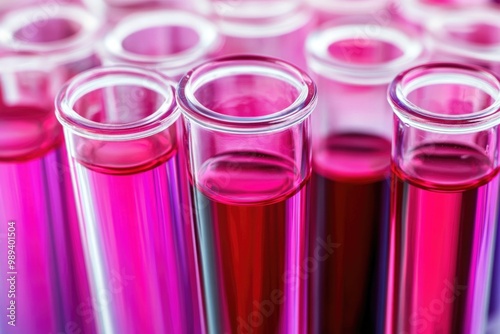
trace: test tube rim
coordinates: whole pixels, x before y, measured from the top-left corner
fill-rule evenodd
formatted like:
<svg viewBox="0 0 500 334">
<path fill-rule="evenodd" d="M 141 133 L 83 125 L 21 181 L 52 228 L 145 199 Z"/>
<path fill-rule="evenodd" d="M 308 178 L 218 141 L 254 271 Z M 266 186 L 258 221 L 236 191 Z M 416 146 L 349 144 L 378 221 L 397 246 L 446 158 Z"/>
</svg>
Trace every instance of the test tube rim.
<svg viewBox="0 0 500 334">
<path fill-rule="evenodd" d="M 129 15 L 118 22 L 115 27 L 108 32 L 103 41 L 101 48 L 105 60 L 108 55 L 112 57 L 112 61 L 141 64 L 165 73 L 170 76 L 174 76 L 183 74 L 188 70 L 202 61 L 208 55 L 216 50 L 222 42 L 216 26 L 211 22 L 203 17 L 186 11 L 178 10 L 155 10 L 153 11 L 146 11 Z M 128 51 L 123 45 L 124 40 L 132 34 L 150 28 L 159 27 L 181 27 L 190 29 L 196 33 L 198 37 L 196 44 L 180 52 L 169 55 L 143 55 Z"/>
<path fill-rule="evenodd" d="M 21 53 L 26 57 L 31 57 L 35 63 L 38 57 L 40 63 L 45 60 L 55 63 L 70 63 L 94 54 L 94 42 L 98 37 L 102 30 L 102 25 L 98 18 L 81 6 L 65 4 L 64 5 L 58 4 L 57 11 L 53 14 L 46 14 L 53 11 L 53 6 L 48 5 L 32 6 L 21 8 L 5 14 L 0 21 L 0 45 L 10 52 Z M 74 35 L 58 40 L 39 43 L 23 41 L 16 38 L 15 33 L 27 25 L 26 22 L 27 17 L 34 17 L 42 12 L 45 15 L 51 15 L 48 19 L 62 19 L 67 21 L 71 21 L 78 24 L 80 28 Z M 29 24 L 40 21 L 33 20 L 27 22 Z"/>
<path fill-rule="evenodd" d="M 281 131 L 307 119 L 314 109 L 317 103 L 317 87 L 307 73 L 287 62 L 274 58 L 256 55 L 235 55 L 212 60 L 200 65 L 189 72 L 181 79 L 177 89 L 177 102 L 184 117 L 200 126 L 213 130 L 236 134 L 254 134 Z M 286 108 L 268 115 L 259 117 L 250 117 L 228 116 L 209 109 L 202 105 L 194 96 L 191 85 L 193 78 L 207 67 L 212 66 L 228 70 L 231 66 L 235 67 L 240 62 L 251 62 L 256 63 L 255 67 L 270 68 L 275 65 L 281 73 L 289 77 L 293 76 L 301 86 L 300 94 L 295 101 Z M 214 79 L 222 78 L 219 76 Z"/>
<path fill-rule="evenodd" d="M 344 61 L 338 60 L 328 54 L 328 48 L 334 43 L 349 39 L 359 39 L 359 32 L 367 29 L 371 29 L 371 25 L 355 23 L 344 23 L 337 26 L 338 21 L 334 20 L 322 26 L 310 34 L 306 41 L 306 56 L 308 64 L 312 71 L 322 76 L 325 76 L 333 80 L 359 85 L 375 85 L 388 84 L 399 73 L 403 70 L 411 67 L 420 61 L 424 61 L 426 56 L 425 51 L 426 49 L 425 44 L 418 40 L 408 32 L 399 29 L 395 26 L 391 26 L 379 27 L 379 33 L 372 37 L 366 35 L 366 40 L 382 41 L 396 46 L 402 53 L 402 55 L 389 61 L 375 64 L 350 64 Z"/>
<path fill-rule="evenodd" d="M 478 132 L 492 128 L 500 124 L 500 82 L 499 78 L 489 71 L 476 66 L 454 63 L 430 63 L 411 68 L 399 74 L 390 84 L 388 90 L 388 100 L 394 113 L 404 124 L 421 130 L 440 133 L 455 134 L 462 134 Z M 458 79 L 467 77 L 473 80 L 473 74 L 476 74 L 475 82 L 478 83 L 482 79 L 484 88 L 489 84 L 492 91 L 491 96 L 493 100 L 492 104 L 483 109 L 464 116 L 440 115 L 420 107 L 411 102 L 406 95 L 425 85 L 421 85 L 414 84 L 410 92 L 403 82 L 410 79 L 411 75 L 417 75 L 422 72 L 434 70 L 462 71 L 462 74 L 450 73 L 455 77 L 445 80 L 445 76 L 441 76 L 437 83 L 457 83 Z"/>
<path fill-rule="evenodd" d="M 64 85 L 59 92 L 55 100 L 56 117 L 66 130 L 88 139 L 114 141 L 129 141 L 148 137 L 158 133 L 172 126 L 180 116 L 180 111 L 176 104 L 175 93 L 175 83 L 168 77 L 159 72 L 134 66 L 103 66 L 86 71 L 77 75 Z M 113 82 L 109 80 L 109 76 L 116 76 L 129 80 L 119 84 L 132 84 L 144 87 L 154 91 L 165 98 L 164 102 L 159 106 L 157 110 L 146 117 L 134 122 L 117 124 L 101 123 L 89 120 L 75 111 L 73 107 L 78 99 L 94 90 L 112 86 Z"/>
</svg>

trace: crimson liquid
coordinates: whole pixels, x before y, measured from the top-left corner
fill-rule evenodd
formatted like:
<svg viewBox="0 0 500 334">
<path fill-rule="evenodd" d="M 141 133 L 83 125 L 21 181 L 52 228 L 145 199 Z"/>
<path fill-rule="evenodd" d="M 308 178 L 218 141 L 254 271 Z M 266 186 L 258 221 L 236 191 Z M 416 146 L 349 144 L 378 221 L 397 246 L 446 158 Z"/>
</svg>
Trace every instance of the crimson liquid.
<svg viewBox="0 0 500 334">
<path fill-rule="evenodd" d="M 229 152 L 209 159 L 201 169 L 197 185 L 193 189 L 197 219 L 197 240 L 202 266 L 206 307 L 210 333 L 260 334 L 269 333 L 301 333 L 303 330 L 297 320 L 308 308 L 298 300 L 304 297 L 306 278 L 303 268 L 306 254 L 306 210 L 307 181 L 301 183 L 292 162 L 274 155 L 256 152 Z"/>
<path fill-rule="evenodd" d="M 313 157 L 313 189 L 312 226 L 310 254 L 317 256 L 320 248 L 320 241 L 329 239 L 335 246 L 333 253 L 317 257 L 318 269 L 311 272 L 310 289 L 310 333 L 373 333 L 381 329 L 384 300 L 388 218 L 388 210 L 390 151 L 391 144 L 387 139 L 373 135 L 353 133 L 330 135 L 318 145 Z"/>
<path fill-rule="evenodd" d="M 438 143 L 423 145 L 413 150 L 405 161 L 393 166 L 391 224 L 391 258 L 387 323 L 387 333 L 476 333 L 479 328 L 484 328 L 489 290 L 490 272 L 498 203 L 498 169 L 492 167 L 489 158 L 472 146 L 462 144 Z"/>
</svg>

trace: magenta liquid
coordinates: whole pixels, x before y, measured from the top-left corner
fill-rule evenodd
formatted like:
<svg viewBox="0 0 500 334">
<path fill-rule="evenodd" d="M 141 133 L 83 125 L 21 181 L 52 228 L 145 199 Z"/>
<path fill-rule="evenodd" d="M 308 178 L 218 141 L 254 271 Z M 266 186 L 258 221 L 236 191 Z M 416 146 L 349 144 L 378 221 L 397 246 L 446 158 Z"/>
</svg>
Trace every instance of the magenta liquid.
<svg viewBox="0 0 500 334">
<path fill-rule="evenodd" d="M 487 308 L 491 265 L 498 200 L 498 169 L 492 169 L 489 159 L 475 148 L 459 144 L 434 144 L 418 147 L 401 167 L 394 166 L 392 186 L 393 196 L 391 212 L 391 253 L 387 333 L 480 333 L 483 329 Z"/>
<path fill-rule="evenodd" d="M 78 306 L 90 299 L 83 255 L 79 249 L 80 240 L 66 151 L 62 141 L 62 134 L 52 110 L 28 106 L 18 106 L 14 107 L 0 106 L 0 131 L 2 138 L 0 145 L 0 268 L 1 275 L 0 286 L 1 291 L 0 304 L 2 310 L 0 326 L 0 333 L 56 333 L 65 332 L 68 328 L 85 333 L 94 333 L 93 323 L 84 323 L 78 315 Z"/>
<path fill-rule="evenodd" d="M 115 150 L 112 142 L 91 142 L 76 152 L 78 158 L 73 160 L 72 166 L 80 196 L 79 200 L 83 234 L 94 283 L 93 290 L 97 303 L 88 304 L 81 310 L 86 321 L 92 321 L 95 315 L 98 319 L 102 331 L 108 333 L 203 333 L 202 320 L 200 313 L 201 302 L 197 299 L 199 288 L 196 269 L 191 222 L 183 220 L 183 208 L 179 187 L 179 165 L 177 147 L 160 135 L 135 141 L 128 146 L 121 145 L 119 151 Z M 122 165 L 128 157 L 139 160 L 143 163 L 125 168 L 113 167 L 113 160 Z M 150 157 L 158 150 L 163 150 L 163 154 L 154 160 Z"/>
<path fill-rule="evenodd" d="M 241 334 L 304 333 L 303 316 L 307 310 L 307 305 L 302 302 L 307 282 L 306 259 L 306 238 L 307 225 L 306 208 L 307 182 L 300 184 L 295 167 L 291 161 L 265 153 L 245 152 L 230 152 L 208 160 L 201 169 L 197 187 L 193 187 L 197 219 L 197 242 L 200 255 L 206 307 L 210 334 L 223 333 Z"/>
<path fill-rule="evenodd" d="M 333 253 L 318 257 L 319 268 L 311 273 L 310 288 L 310 333 L 379 333 L 383 322 L 383 316 L 388 228 L 390 154 L 391 144 L 387 139 L 378 136 L 353 133 L 346 133 L 328 137 L 316 147 L 313 158 L 313 174 L 312 227 L 310 253 L 317 255 L 321 240 L 330 239 L 335 245 Z"/>
</svg>

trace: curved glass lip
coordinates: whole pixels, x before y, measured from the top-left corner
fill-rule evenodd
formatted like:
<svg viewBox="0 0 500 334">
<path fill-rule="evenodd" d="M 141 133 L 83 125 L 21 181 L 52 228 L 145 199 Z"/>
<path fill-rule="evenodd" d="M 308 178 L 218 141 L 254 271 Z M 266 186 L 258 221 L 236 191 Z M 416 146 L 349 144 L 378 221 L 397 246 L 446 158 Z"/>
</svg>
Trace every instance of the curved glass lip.
<svg viewBox="0 0 500 334">
<path fill-rule="evenodd" d="M 494 74 L 479 67 L 454 63 L 434 63 L 417 66 L 401 73 L 391 83 L 388 90 L 388 100 L 396 116 L 403 122 L 408 125 L 422 130 L 441 133 L 458 134 L 471 133 L 489 129 L 500 124 L 500 81 Z M 428 84 L 455 84 L 460 83 L 480 88 L 494 99 L 493 103 L 485 109 L 466 115 L 442 115 L 431 112 L 416 105 L 407 99 L 407 95 L 416 89 L 423 87 Z M 429 79 L 425 76 L 435 76 L 434 80 Z M 438 75 L 431 73 L 426 72 L 438 71 Z M 448 75 L 442 75 L 449 71 Z"/>
<path fill-rule="evenodd" d="M 88 11 L 81 7 L 76 5 L 58 5 L 56 13 L 52 5 L 42 5 L 38 6 L 32 6 L 19 9 L 6 14 L 0 21 L 0 44 L 8 51 L 27 53 L 35 57 L 45 57 L 57 62 L 67 62 L 93 53 L 93 44 L 102 27 L 100 21 Z M 15 33 L 30 23 L 37 22 L 37 20 L 27 21 L 26 18 L 37 18 L 41 14 L 48 16 L 47 20 L 60 19 L 75 22 L 81 27 L 75 34 L 69 37 L 54 41 L 38 43 L 20 40 L 15 37 Z"/>
<path fill-rule="evenodd" d="M 346 14 L 372 13 L 376 10 L 381 9 L 385 7 L 389 4 L 389 0 L 356 0 L 354 1 L 350 0 L 308 0 L 307 2 L 312 6 L 321 10 L 329 12 L 333 14 L 345 15 Z"/>
<path fill-rule="evenodd" d="M 91 139 L 115 141 L 126 141 L 144 138 L 158 133 L 168 128 L 178 119 L 180 112 L 176 105 L 175 96 L 175 83 L 161 73 L 137 67 L 127 66 L 110 66 L 96 68 L 77 75 L 62 87 L 55 100 L 56 117 L 64 128 L 80 136 Z M 78 114 L 73 108 L 76 101 L 85 95 L 98 89 L 124 85 L 132 85 L 149 89 L 154 91 L 166 99 L 155 112 L 144 118 L 133 122 L 122 124 L 108 124 L 92 121 Z"/>
<path fill-rule="evenodd" d="M 425 45 L 415 38 L 393 26 L 377 27 L 379 33 L 371 35 L 365 32 L 374 26 L 368 24 L 348 23 L 337 25 L 336 21 L 332 21 L 326 25 L 311 33 L 306 40 L 306 56 L 308 64 L 312 71 L 335 80 L 364 85 L 381 84 L 388 84 L 399 72 L 416 64 L 417 61 L 424 61 L 425 51 Z M 403 52 L 401 56 L 386 62 L 374 64 L 353 64 L 341 61 L 336 59 L 329 54 L 328 48 L 334 43 L 349 39 L 359 40 L 364 33 L 364 40 L 368 40 L 385 42 L 395 46 Z"/>
<path fill-rule="evenodd" d="M 433 48 L 443 51 L 452 55 L 456 55 L 468 58 L 492 62 L 500 62 L 500 41 L 494 45 L 488 46 L 483 46 L 475 44 L 455 38 L 450 39 L 447 33 L 447 26 L 455 23 L 463 29 L 472 24 L 486 24 L 497 27 L 500 33 L 500 16 L 498 12 L 494 12 L 483 8 L 474 8 L 472 9 L 462 9 L 454 11 L 452 15 L 446 15 L 442 14 L 434 16 L 427 24 L 426 28 L 434 42 Z"/>
<path fill-rule="evenodd" d="M 215 25 L 203 17 L 189 12 L 178 10 L 149 10 L 138 13 L 129 15 L 122 19 L 106 36 L 103 43 L 103 52 L 112 57 L 112 61 L 119 61 L 129 65 L 140 64 L 144 64 L 158 70 L 167 72 L 170 76 L 179 75 L 184 73 L 195 64 L 205 59 L 208 54 L 215 51 L 221 43 L 221 39 L 218 33 Z M 132 34 L 139 32 L 139 31 L 157 27 L 182 27 L 190 29 L 196 33 L 198 37 L 198 42 L 189 48 L 178 53 L 167 55 L 147 55 L 139 54 L 126 50 L 123 46 L 123 41 Z"/>
<path fill-rule="evenodd" d="M 307 73 L 284 61 L 275 58 L 253 55 L 236 55 L 213 60 L 197 67 L 186 74 L 181 80 L 177 89 L 177 102 L 182 112 L 183 116 L 203 127 L 214 130 L 231 133 L 266 133 L 283 130 L 303 121 L 311 114 L 317 103 L 317 87 Z M 286 108 L 269 115 L 254 117 L 240 117 L 221 114 L 202 105 L 195 97 L 196 90 L 205 83 L 233 75 L 241 74 L 252 74 L 272 77 L 289 83 L 297 88 L 299 94 L 296 100 Z"/>
</svg>

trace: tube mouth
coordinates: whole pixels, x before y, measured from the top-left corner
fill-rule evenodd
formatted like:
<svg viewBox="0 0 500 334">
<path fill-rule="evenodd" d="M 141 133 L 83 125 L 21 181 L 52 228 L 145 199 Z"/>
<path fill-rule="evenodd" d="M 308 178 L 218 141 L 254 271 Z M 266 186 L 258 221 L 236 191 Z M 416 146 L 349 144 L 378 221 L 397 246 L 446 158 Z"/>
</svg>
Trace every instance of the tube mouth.
<svg viewBox="0 0 500 334">
<path fill-rule="evenodd" d="M 395 28 L 353 23 L 340 25 L 328 25 L 310 34 L 306 42 L 306 48 L 308 64 L 314 72 L 331 78 L 335 80 L 364 85 L 381 84 L 387 84 L 401 71 L 414 65 L 423 56 L 424 46 L 413 36 Z"/>
<path fill-rule="evenodd" d="M 277 59 L 259 56 L 247 55 L 242 55 L 217 59 L 199 66 L 188 73 L 182 78 L 178 87 L 177 100 L 184 116 L 190 120 L 206 128 L 231 133 L 265 133 L 282 130 L 306 119 L 311 113 L 317 102 L 317 89 L 311 78 L 304 72 L 286 62 Z"/>
<path fill-rule="evenodd" d="M 126 64 L 148 66 L 164 72 L 171 76 L 182 75 L 198 63 L 202 61 L 220 45 L 220 39 L 215 25 L 200 16 L 183 11 L 175 10 L 158 10 L 154 11 L 147 11 L 127 16 L 118 23 L 115 27 L 106 37 L 104 41 L 104 52 L 111 57 L 112 62 L 121 62 Z M 183 36 L 175 41 L 170 40 L 175 36 Z M 162 36 L 160 40 L 151 36 Z"/>
<path fill-rule="evenodd" d="M 491 73 L 481 68 L 472 66 L 448 63 L 437 63 L 419 66 L 406 71 L 397 76 L 391 84 L 388 91 L 388 99 L 397 117 L 405 124 L 426 131 L 448 133 L 470 133 L 489 129 L 500 124 L 500 83 L 497 77 Z"/>
<path fill-rule="evenodd" d="M 78 6 L 68 5 L 42 5 L 23 8 L 6 14 L 0 22 L 0 44 L 8 51 L 31 54 L 68 62 L 93 52 L 93 44 L 100 29 L 100 21 L 87 11 Z"/>
<path fill-rule="evenodd" d="M 56 115 L 61 124 L 67 129 L 80 136 L 91 139 L 115 141 L 125 141 L 145 138 L 165 130 L 177 120 L 180 113 L 175 103 L 175 92 L 174 83 L 168 78 L 159 73 L 149 70 L 133 67 L 117 66 L 115 67 L 101 67 L 79 74 L 62 87 L 56 99 Z"/>
<path fill-rule="evenodd" d="M 369 14 L 382 9 L 389 5 L 389 0 L 331 0 L 327 1 L 323 0 L 307 0 L 309 4 L 315 8 L 334 14 L 345 15 L 350 15 L 354 14 L 358 15 L 361 13 Z"/>
<path fill-rule="evenodd" d="M 472 59 L 493 62 L 500 62 L 500 12 L 492 10 L 480 9 L 473 9 L 455 11 L 453 15 L 438 15 L 428 22 L 427 28 L 433 41 L 433 47 L 440 51 L 450 54 Z"/>
<path fill-rule="evenodd" d="M 273 0 L 269 1 L 257 0 L 251 0 L 249 1 L 215 1 L 212 7 L 212 15 L 218 24 L 218 27 L 222 34 L 226 36 L 242 38 L 263 38 L 281 36 L 296 31 L 305 26 L 313 20 L 313 14 L 311 10 L 306 7 L 301 5 L 299 1 L 285 0 Z"/>
</svg>

